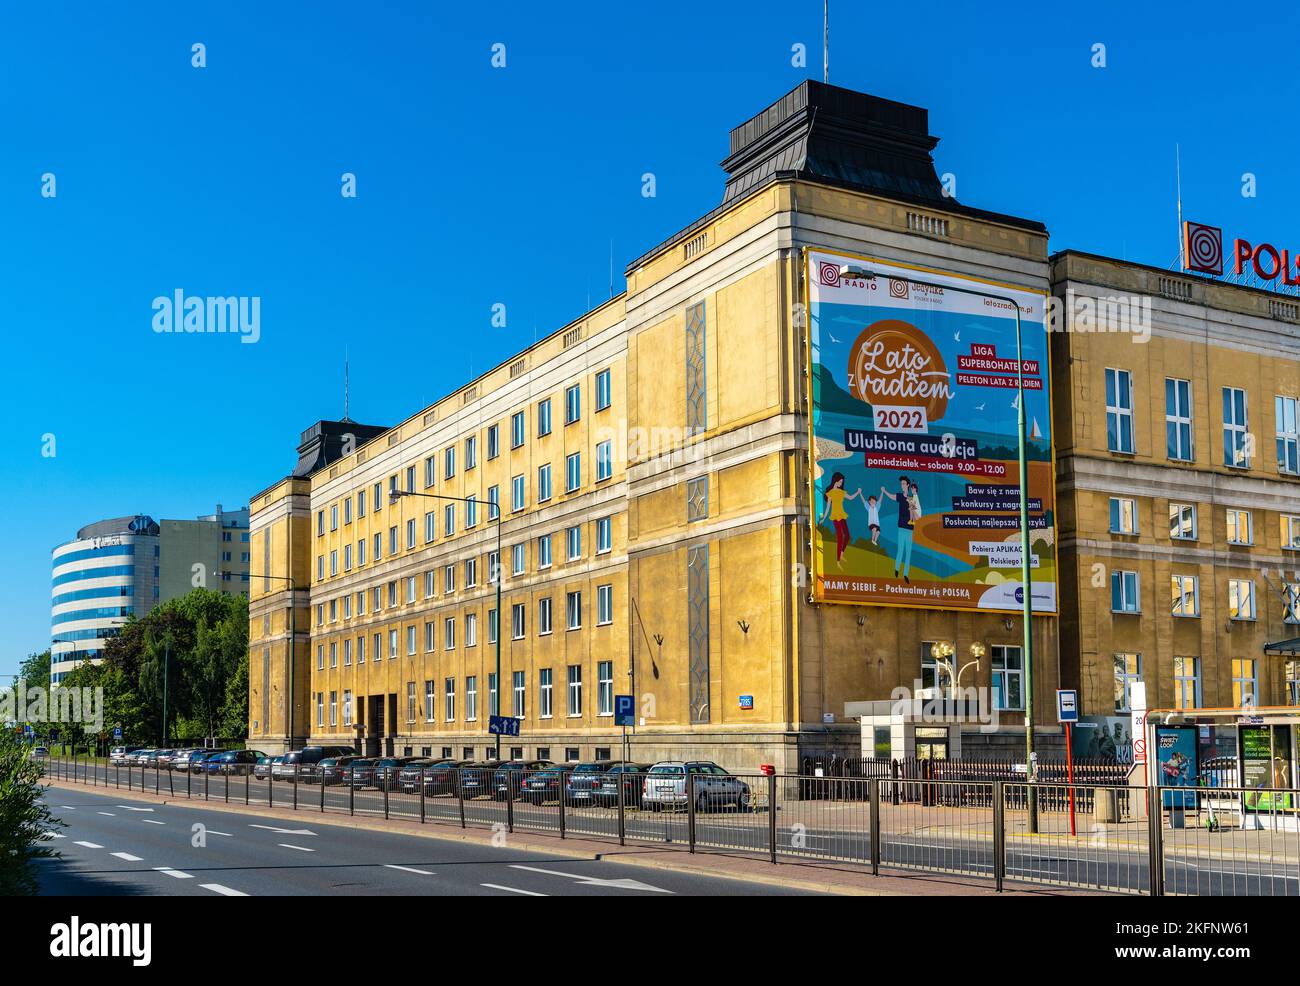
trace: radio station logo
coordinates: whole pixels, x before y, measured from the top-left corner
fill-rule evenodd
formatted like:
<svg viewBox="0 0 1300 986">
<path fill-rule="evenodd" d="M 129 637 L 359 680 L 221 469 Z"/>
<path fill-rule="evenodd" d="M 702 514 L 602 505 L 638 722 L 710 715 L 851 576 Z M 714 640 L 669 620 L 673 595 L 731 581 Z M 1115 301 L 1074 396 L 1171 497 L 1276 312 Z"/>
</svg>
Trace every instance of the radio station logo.
<svg viewBox="0 0 1300 986">
<path fill-rule="evenodd" d="M 819 262 L 819 271 L 818 278 L 820 283 L 825 286 L 839 286 L 840 280 L 840 268 L 838 264 L 825 262 Z"/>
<path fill-rule="evenodd" d="M 1184 265 L 1187 270 L 1221 277 L 1223 271 L 1223 241 L 1221 228 L 1188 221 L 1184 221 Z"/>
<path fill-rule="evenodd" d="M 889 283 L 889 294 L 891 298 L 898 299 L 910 299 L 910 285 L 908 281 L 894 278 L 890 278 Z"/>
</svg>

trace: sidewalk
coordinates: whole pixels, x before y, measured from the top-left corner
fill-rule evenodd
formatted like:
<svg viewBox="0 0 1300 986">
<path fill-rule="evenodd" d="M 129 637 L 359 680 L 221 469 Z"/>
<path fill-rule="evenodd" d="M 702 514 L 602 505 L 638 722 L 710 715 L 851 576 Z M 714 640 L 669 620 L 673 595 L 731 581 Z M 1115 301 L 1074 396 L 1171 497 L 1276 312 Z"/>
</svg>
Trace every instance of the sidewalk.
<svg viewBox="0 0 1300 986">
<path fill-rule="evenodd" d="M 992 882 L 924 872 L 885 871 L 874 877 L 863 867 L 842 863 L 784 859 L 778 864 L 750 855 L 712 850 L 690 853 L 686 847 L 628 843 L 625 847 L 609 841 L 516 832 L 505 836 L 511 848 L 570 858 L 583 858 L 782 886 L 838 895 L 885 896 L 1099 896 L 1103 894 L 1065 888 L 1016 885 L 1009 882 L 1002 894 L 997 894 Z M 49 788 L 69 792 L 85 790 L 135 802 L 187 806 L 297 822 L 375 831 L 492 846 L 495 833 L 487 829 L 465 828 L 433 820 L 424 824 L 403 819 L 384 819 L 219 801 L 205 802 L 135 791 L 99 788 L 47 778 Z"/>
</svg>

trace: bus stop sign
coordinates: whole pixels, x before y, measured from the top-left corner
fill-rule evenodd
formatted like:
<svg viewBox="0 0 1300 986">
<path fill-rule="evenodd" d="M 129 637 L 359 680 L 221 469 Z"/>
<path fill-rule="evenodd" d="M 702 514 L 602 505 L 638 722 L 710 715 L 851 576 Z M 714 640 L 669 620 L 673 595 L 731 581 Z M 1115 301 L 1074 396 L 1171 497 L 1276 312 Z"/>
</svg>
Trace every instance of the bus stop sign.
<svg viewBox="0 0 1300 986">
<path fill-rule="evenodd" d="M 1068 723 L 1077 723 L 1079 718 L 1077 700 L 1077 691 L 1072 689 L 1058 689 L 1056 693 L 1058 722 L 1063 724 Z"/>
</svg>

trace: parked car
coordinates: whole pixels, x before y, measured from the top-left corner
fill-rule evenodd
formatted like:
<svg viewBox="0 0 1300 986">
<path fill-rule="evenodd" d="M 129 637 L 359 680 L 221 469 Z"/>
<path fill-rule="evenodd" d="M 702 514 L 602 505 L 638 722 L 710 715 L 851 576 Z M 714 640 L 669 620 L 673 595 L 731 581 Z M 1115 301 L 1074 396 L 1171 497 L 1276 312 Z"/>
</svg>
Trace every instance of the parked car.
<svg viewBox="0 0 1300 986">
<path fill-rule="evenodd" d="M 608 807 L 617 806 L 619 799 L 619 785 L 623 786 L 623 803 L 625 807 L 641 807 L 644 778 L 651 768 L 652 764 L 629 762 L 613 763 L 599 778 L 598 786 L 593 793 L 593 798 L 597 804 Z"/>
<path fill-rule="evenodd" d="M 519 797 L 520 785 L 524 776 L 524 771 L 531 771 L 553 766 L 553 761 L 541 759 L 535 760 L 512 760 L 502 764 L 495 770 L 492 781 L 493 797 L 497 800 L 505 800 Z"/>
<path fill-rule="evenodd" d="M 165 766 L 166 760 L 164 759 L 176 751 L 173 750 L 163 749 L 150 750 L 144 760 L 145 766 L 155 769 Z"/>
<path fill-rule="evenodd" d="M 572 766 L 565 785 L 566 802 L 573 805 L 591 804 L 594 800 L 594 792 L 598 790 L 601 778 L 615 762 L 611 760 L 581 762 Z"/>
<path fill-rule="evenodd" d="M 373 786 L 380 789 L 397 790 L 399 786 L 400 771 L 417 758 L 411 757 L 383 757 L 375 761 L 372 770 Z"/>
<path fill-rule="evenodd" d="M 516 779 L 519 785 L 518 796 L 532 804 L 539 805 L 549 802 L 558 802 L 565 792 L 567 768 L 562 766 L 553 766 L 525 772 Z"/>
<path fill-rule="evenodd" d="M 183 748 L 171 752 L 166 759 L 166 765 L 168 770 L 189 770 L 190 756 L 199 748 Z"/>
<path fill-rule="evenodd" d="M 495 771 L 503 762 L 495 760 L 484 760 L 480 761 L 466 761 L 461 764 L 459 775 L 459 794 L 467 800 L 490 794 L 492 790 L 492 782 Z"/>
<path fill-rule="evenodd" d="M 345 770 L 348 765 L 361 758 L 354 754 L 340 757 L 328 757 L 322 760 L 317 766 L 316 776 L 320 783 L 328 786 L 343 783 Z"/>
<path fill-rule="evenodd" d="M 298 751 L 291 751 L 285 755 L 277 770 L 273 766 L 272 775 L 275 780 L 293 780 L 296 775 L 299 781 L 314 782 L 317 772 L 317 766 L 322 759 L 355 754 L 354 748 L 347 746 L 331 745 L 329 746 L 308 746 Z"/>
<path fill-rule="evenodd" d="M 146 761 L 149 754 L 155 752 L 150 748 L 138 748 L 124 758 L 124 763 L 130 766 L 142 766 Z"/>
<path fill-rule="evenodd" d="M 218 773 L 221 761 L 231 751 L 212 751 L 203 751 L 203 755 L 197 762 L 198 769 L 196 772 L 202 774 L 206 773 L 210 775 Z"/>
<path fill-rule="evenodd" d="M 207 759 L 220 752 L 213 749 L 206 748 L 192 750 L 186 757 L 182 769 L 194 774 L 202 773 L 203 765 Z"/>
<path fill-rule="evenodd" d="M 456 785 L 457 771 L 475 762 L 471 760 L 444 760 L 435 763 L 423 769 L 425 791 L 427 795 L 432 795 L 452 794 L 456 792 Z"/>
<path fill-rule="evenodd" d="M 423 779 L 425 770 L 439 761 L 429 758 L 418 758 L 406 764 L 399 773 L 397 782 L 399 787 L 404 793 L 413 794 L 418 793 L 423 785 Z"/>
<path fill-rule="evenodd" d="M 34 759 L 44 759 L 49 757 L 49 749 L 44 746 L 33 746 L 29 753 L 30 757 Z"/>
<path fill-rule="evenodd" d="M 343 783 L 355 789 L 369 786 L 373 780 L 373 769 L 377 758 L 359 757 L 345 767 L 343 771 Z"/>
<path fill-rule="evenodd" d="M 642 802 L 653 811 L 666 807 L 674 808 L 687 806 L 689 797 L 687 775 L 694 775 L 695 810 L 704 810 L 729 805 L 744 811 L 750 806 L 750 787 L 718 765 L 708 761 L 665 761 L 654 764 L 643 781 Z"/>
<path fill-rule="evenodd" d="M 132 755 L 141 749 L 139 746 L 116 746 L 110 751 L 109 760 L 110 764 L 125 764 Z"/>
<path fill-rule="evenodd" d="M 238 751 L 228 751 L 214 755 L 205 762 L 205 767 L 211 773 L 238 776 L 251 775 L 254 767 L 260 758 L 264 756 L 260 751 L 250 750 L 240 750 Z"/>
<path fill-rule="evenodd" d="M 283 756 L 265 756 L 254 766 L 253 775 L 255 779 L 266 780 L 270 778 L 275 764 L 282 762 Z"/>
</svg>

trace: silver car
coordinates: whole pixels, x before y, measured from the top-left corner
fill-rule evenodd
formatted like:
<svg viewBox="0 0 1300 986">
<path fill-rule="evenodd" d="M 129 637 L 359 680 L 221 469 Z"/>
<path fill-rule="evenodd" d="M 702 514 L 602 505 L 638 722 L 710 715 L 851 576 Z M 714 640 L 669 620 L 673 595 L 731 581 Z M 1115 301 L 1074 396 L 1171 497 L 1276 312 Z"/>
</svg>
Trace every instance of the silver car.
<svg viewBox="0 0 1300 986">
<path fill-rule="evenodd" d="M 688 805 L 691 786 L 688 786 L 688 776 L 692 776 L 696 811 L 727 806 L 743 811 L 750 807 L 750 788 L 746 783 L 715 763 L 707 761 L 663 761 L 652 766 L 643 781 L 642 796 L 642 807 L 654 811 L 670 808 L 682 808 Z"/>
</svg>

